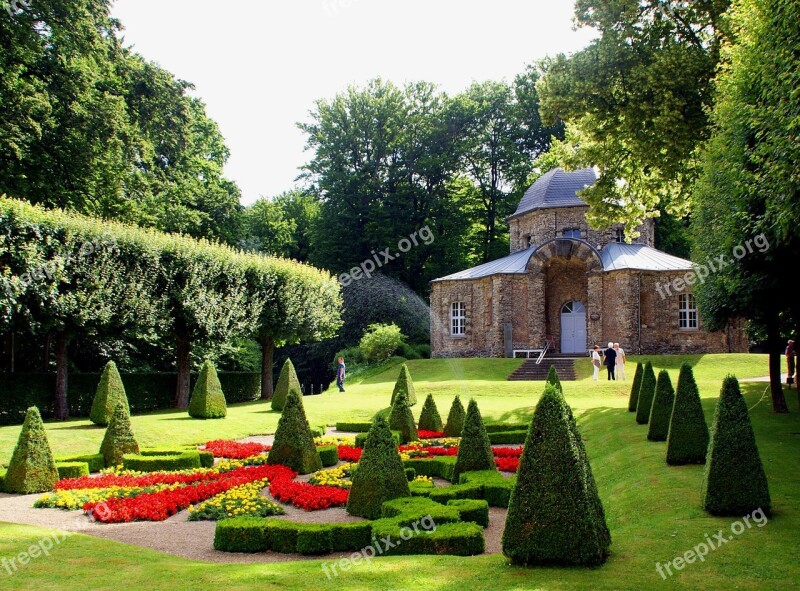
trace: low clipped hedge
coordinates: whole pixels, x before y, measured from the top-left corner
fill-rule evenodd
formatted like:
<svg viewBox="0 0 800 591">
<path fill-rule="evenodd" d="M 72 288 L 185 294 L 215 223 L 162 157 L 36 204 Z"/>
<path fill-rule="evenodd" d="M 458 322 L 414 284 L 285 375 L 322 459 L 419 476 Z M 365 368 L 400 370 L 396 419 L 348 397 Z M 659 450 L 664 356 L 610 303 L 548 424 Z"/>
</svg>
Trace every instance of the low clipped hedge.
<svg viewBox="0 0 800 591">
<path fill-rule="evenodd" d="M 84 462 L 88 465 L 88 469 L 90 473 L 98 472 L 106 467 L 103 455 L 98 453 L 99 454 L 91 454 L 75 456 L 64 456 L 55 458 L 57 465 L 72 462 Z"/>
<path fill-rule="evenodd" d="M 454 507 L 448 507 L 444 504 L 434 503 L 429 499 L 422 497 L 404 497 L 384 502 L 381 511 L 381 519 L 393 518 L 398 526 L 409 526 L 425 517 L 431 518 L 436 525 L 460 521 L 459 511 Z"/>
<path fill-rule="evenodd" d="M 497 471 L 488 470 L 486 471 L 480 471 L 466 472 L 460 476 L 460 484 L 478 484 L 482 486 L 483 492 L 482 498 L 486 500 L 490 506 L 507 508 L 509 503 L 511 493 L 516 483 L 516 475 L 506 478 Z"/>
<path fill-rule="evenodd" d="M 58 473 L 59 480 L 70 478 L 78 478 L 84 476 L 88 476 L 90 472 L 88 462 L 83 462 L 76 461 L 72 462 L 56 462 L 56 466 Z"/>
<path fill-rule="evenodd" d="M 265 533 L 265 520 L 261 518 L 249 517 L 235 517 L 237 518 L 218 520 L 216 524 L 213 545 L 216 550 L 228 552 L 251 553 L 261 552 L 269 550 Z"/>
<path fill-rule="evenodd" d="M 428 496 L 432 500 L 438 503 L 447 504 L 452 500 L 463 499 L 483 499 L 484 492 L 483 487 L 480 483 L 466 483 L 462 484 L 455 484 L 451 486 L 434 488 Z"/>
<path fill-rule="evenodd" d="M 0 470 L 0 492 L 4 491 L 5 489 L 5 480 L 6 472 L 3 468 L 3 470 Z"/>
<path fill-rule="evenodd" d="M 430 481 L 424 480 L 418 481 L 410 481 L 409 484 L 410 491 L 412 496 L 428 496 L 435 487 L 434 483 Z"/>
<path fill-rule="evenodd" d="M 196 451 L 187 451 L 179 454 L 161 455 L 124 454 L 123 458 L 123 469 L 130 470 L 145 472 L 172 471 L 201 468 L 200 452 Z"/>
<path fill-rule="evenodd" d="M 416 477 L 416 470 L 413 468 L 404 468 L 404 473 L 405 471 L 406 478 L 409 482 L 413 481 Z"/>
<path fill-rule="evenodd" d="M 215 528 L 214 546 L 216 550 L 230 552 L 261 552 L 270 550 L 282 553 L 299 553 L 309 555 L 318 555 L 334 552 L 351 552 L 360 550 L 370 545 L 372 536 L 372 523 L 367 521 L 362 522 L 326 524 L 302 523 L 281 519 L 267 518 L 237 517 L 218 521 Z"/>
<path fill-rule="evenodd" d="M 413 468 L 417 475 L 435 477 L 439 477 L 452 482 L 456 458 L 455 456 L 438 456 L 431 458 L 412 458 L 403 461 L 403 465 L 407 468 Z"/>
<path fill-rule="evenodd" d="M 323 467 L 330 467 L 334 466 L 339 462 L 338 449 L 336 445 L 327 445 L 325 446 L 317 446 L 317 450 Z"/>
<path fill-rule="evenodd" d="M 347 432 L 364 433 L 368 432 L 371 426 L 371 421 L 343 421 L 335 423 L 335 427 L 337 431 Z"/>
<path fill-rule="evenodd" d="M 435 555 L 441 555 L 470 556 L 482 554 L 485 550 L 485 542 L 483 534 L 483 527 L 475 523 L 460 522 L 437 524 L 436 529 L 430 532 L 416 533 L 409 528 L 398 525 L 393 519 L 386 520 L 382 519 L 373 522 L 373 534 L 381 540 L 387 541 L 395 546 L 384 549 L 383 555 L 389 556 L 430 554 Z"/>
<path fill-rule="evenodd" d="M 485 528 L 489 526 L 489 503 L 483 499 L 455 499 L 447 502 L 447 506 L 456 508 L 459 513 L 461 521 L 475 523 Z"/>
<path fill-rule="evenodd" d="M 489 422 L 484 423 L 485 430 L 490 434 L 499 432 L 520 431 L 527 431 L 529 424 L 523 423 L 509 423 Z"/>
<path fill-rule="evenodd" d="M 359 433 L 355 439 L 355 446 L 358 447 L 363 448 L 367 437 L 367 433 Z M 399 446 L 401 443 L 401 433 L 398 431 L 391 431 L 392 435 L 395 441 L 396 446 Z"/>
<path fill-rule="evenodd" d="M 327 431 L 327 425 L 319 425 L 317 426 L 310 426 L 311 435 L 315 438 L 317 437 L 321 437 L 325 435 Z"/>
<path fill-rule="evenodd" d="M 489 440 L 492 445 L 509 444 L 524 444 L 527 436 L 527 429 L 524 430 L 501 431 L 489 432 L 488 433 Z"/>
<path fill-rule="evenodd" d="M 188 453 L 197 452 L 200 458 L 200 466 L 204 468 L 210 468 L 214 466 L 214 456 L 212 452 L 202 450 L 198 450 L 193 446 L 183 446 L 181 447 L 157 447 L 144 449 L 140 450 L 139 455 L 144 456 L 180 456 Z"/>
</svg>

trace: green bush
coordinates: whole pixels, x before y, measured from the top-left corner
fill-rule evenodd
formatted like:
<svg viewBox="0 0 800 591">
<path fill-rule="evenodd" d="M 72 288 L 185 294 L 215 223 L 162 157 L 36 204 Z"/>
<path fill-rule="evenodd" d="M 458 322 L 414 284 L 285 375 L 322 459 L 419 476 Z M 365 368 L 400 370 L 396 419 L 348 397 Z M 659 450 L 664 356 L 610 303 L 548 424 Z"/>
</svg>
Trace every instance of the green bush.
<svg viewBox="0 0 800 591">
<path fill-rule="evenodd" d="M 56 463 L 82 462 L 87 463 L 90 474 L 98 472 L 106 467 L 104 458 L 102 454 L 98 453 L 99 454 L 91 454 L 76 456 L 64 456 L 55 458 Z"/>
<path fill-rule="evenodd" d="M 740 390 L 738 380 L 731 375 L 724 380 L 715 411 L 702 488 L 703 505 L 705 510 L 715 516 L 744 516 L 760 508 L 766 516 L 771 514 L 771 500 L 768 485 L 752 428 L 748 408 Z"/>
<path fill-rule="evenodd" d="M 652 404 L 647 439 L 651 441 L 666 441 L 674 402 L 674 389 L 670 381 L 669 373 L 665 370 L 661 370 L 658 376 L 655 396 Z"/>
<path fill-rule="evenodd" d="M 588 482 L 591 474 L 572 427 L 568 407 L 561 394 L 551 385 L 547 385 L 543 395 L 536 407 L 527 440 L 521 457 L 516 486 L 512 492 L 502 542 L 503 551 L 513 564 L 533 565 L 597 566 L 607 559 L 609 541 L 605 523 L 600 523 L 595 498 L 596 488 Z"/>
<path fill-rule="evenodd" d="M 473 499 L 459 498 L 447 502 L 447 506 L 456 508 L 459 512 L 460 520 L 466 522 L 473 522 L 485 528 L 489 526 L 489 505 L 487 501 L 483 499 Z"/>
<path fill-rule="evenodd" d="M 419 440 L 418 434 L 415 422 L 408 400 L 406 391 L 400 390 L 395 398 L 389 418 L 389 425 L 391 430 L 399 431 L 401 435 L 401 443 L 406 443 Z"/>
<path fill-rule="evenodd" d="M 458 395 L 456 395 L 450 409 L 444 429 L 445 436 L 450 437 L 460 437 L 463 429 L 466 413 Z"/>
<path fill-rule="evenodd" d="M 290 389 L 276 430 L 273 444 L 268 456 L 267 464 L 281 464 L 289 467 L 300 474 L 306 474 L 322 469 L 322 464 L 307 421 L 300 393 L 294 389 Z"/>
<path fill-rule="evenodd" d="M 114 362 L 110 360 L 106 365 L 103 371 L 98 385 L 89 416 L 90 420 L 94 423 L 101 426 L 107 426 L 115 409 L 118 404 L 123 404 L 126 411 L 130 415 L 130 409 L 124 386 L 120 375 Z"/>
<path fill-rule="evenodd" d="M 417 402 L 417 398 L 412 378 L 409 370 L 405 362 L 401 367 L 400 371 L 393 390 L 390 404 L 394 405 L 399 392 L 405 392 L 409 406 L 414 406 Z"/>
<path fill-rule="evenodd" d="M 404 473 L 405 471 L 406 478 L 409 482 L 413 481 L 416 477 L 416 470 L 413 468 L 404 468 Z"/>
<path fill-rule="evenodd" d="M 460 519 L 458 510 L 452 507 L 448 507 L 443 503 L 438 503 L 423 497 L 403 497 L 384 502 L 380 514 L 380 518 L 393 518 L 396 525 L 403 526 L 408 526 L 428 516 L 437 525 L 449 522 L 458 522 Z"/>
<path fill-rule="evenodd" d="M 644 368 L 640 390 L 637 404 L 636 417 L 637 424 L 647 424 L 649 420 L 656 387 L 656 378 L 652 364 L 649 360 Z"/>
<path fill-rule="evenodd" d="M 188 411 L 189 417 L 201 419 L 210 419 L 225 418 L 227 414 L 226 400 L 214 367 L 210 360 L 206 360 L 203 364 L 191 396 Z"/>
<path fill-rule="evenodd" d="M 252 553 L 263 552 L 269 549 L 266 534 L 266 522 L 263 518 L 245 517 L 236 517 L 229 519 L 224 519 L 216 522 L 213 545 L 216 550 L 227 552 Z"/>
<path fill-rule="evenodd" d="M 393 519 L 382 519 L 373 522 L 373 535 L 382 540 L 388 540 L 394 547 L 387 548 L 383 554 L 387 556 L 402 555 L 417 555 L 422 554 L 468 556 L 482 554 L 485 549 L 485 543 L 483 535 L 483 529 L 479 524 L 459 522 L 436 523 L 436 529 L 426 533 L 418 527 L 418 533 L 413 532 L 410 527 L 398 525 Z"/>
<path fill-rule="evenodd" d="M 332 552 L 334 547 L 332 531 L 330 527 L 325 524 L 306 524 L 306 527 L 298 530 L 296 544 L 296 551 L 301 554 L 306 555 L 322 555 Z"/>
<path fill-rule="evenodd" d="M 563 393 L 563 388 L 560 381 L 556 367 L 552 364 L 549 369 L 547 378 L 545 382 L 552 385 L 557 388 L 557 390 Z"/>
<path fill-rule="evenodd" d="M 342 421 L 336 423 L 335 427 L 337 431 L 347 432 L 364 433 L 368 432 L 371 426 L 371 421 Z"/>
<path fill-rule="evenodd" d="M 414 468 L 417 474 L 423 476 L 439 477 L 449 481 L 453 481 L 453 472 L 455 465 L 456 457 L 452 456 L 438 456 L 431 458 L 412 458 L 403 461 L 403 465 L 408 468 Z"/>
<path fill-rule="evenodd" d="M 404 335 L 396 324 L 370 324 L 359 342 L 359 347 L 365 360 L 371 364 L 379 363 L 390 358 L 395 351 L 401 346 L 405 339 Z"/>
<path fill-rule="evenodd" d="M 158 455 L 124 454 L 122 461 L 123 468 L 127 470 L 146 472 L 175 471 L 201 468 L 200 454 L 196 451 L 187 451 L 178 455 Z"/>
<path fill-rule="evenodd" d="M 431 500 L 443 504 L 447 504 L 450 500 L 461 499 L 484 499 L 484 493 L 483 486 L 479 483 L 467 483 L 463 484 L 455 484 L 445 487 L 437 487 L 426 496 Z"/>
<path fill-rule="evenodd" d="M 289 358 L 287 358 L 282 368 L 276 385 L 274 391 L 271 406 L 272 410 L 282 411 L 287 400 L 290 392 L 295 392 L 302 398 L 302 390 L 293 364 Z"/>
<path fill-rule="evenodd" d="M 642 363 L 638 362 L 637 363 L 628 404 L 628 412 L 636 412 L 637 410 L 639 395 L 643 373 L 643 367 Z"/>
<path fill-rule="evenodd" d="M 523 444 L 527 436 L 527 431 L 523 430 L 514 430 L 516 431 L 496 432 L 488 433 L 489 440 L 492 445 L 511 444 Z"/>
<path fill-rule="evenodd" d="M 267 519 L 265 533 L 267 541 L 267 545 L 270 550 L 281 553 L 293 553 L 297 551 L 297 543 L 298 531 L 305 526 L 311 524 L 300 524 L 285 520 L 279 519 Z"/>
<path fill-rule="evenodd" d="M 438 432 L 442 432 L 444 428 L 443 423 L 432 395 L 428 394 L 422 409 L 418 423 L 418 428 L 421 430 L 425 430 Z"/>
<path fill-rule="evenodd" d="M 508 507 L 511 493 L 514 488 L 517 479 L 516 474 L 507 479 L 495 470 L 482 471 L 467 472 L 460 475 L 460 484 L 479 484 L 483 489 L 482 497 L 493 507 Z"/>
<path fill-rule="evenodd" d="M 668 465 L 703 464 L 706 460 L 709 441 L 709 433 L 704 414 L 697 385 L 694 378 L 691 366 L 685 362 L 681 365 L 667 440 L 666 461 Z"/>
<path fill-rule="evenodd" d="M 421 496 L 428 497 L 432 491 L 436 488 L 433 482 L 426 480 L 413 480 L 409 482 L 409 488 L 412 496 Z"/>
<path fill-rule="evenodd" d="M 100 454 L 102 454 L 107 467 L 117 466 L 122 464 L 124 454 L 139 454 L 139 447 L 131 429 L 130 418 L 123 405 L 118 405 L 106 430 L 100 449 Z"/>
<path fill-rule="evenodd" d="M 484 422 L 484 427 L 488 434 L 500 432 L 522 431 L 527 432 L 529 425 L 528 423 L 506 423 Z"/>
<path fill-rule="evenodd" d="M 330 524 L 333 538 L 333 552 L 339 552 L 358 551 L 365 548 L 371 544 L 372 530 L 371 522 L 366 521 L 359 522 Z"/>
<path fill-rule="evenodd" d="M 355 438 L 355 446 L 363 448 L 368 436 L 368 433 L 358 433 Z M 401 433 L 398 431 L 391 431 L 392 437 L 398 447 L 401 443 Z"/>
<path fill-rule="evenodd" d="M 73 478 L 77 478 L 90 475 L 88 463 L 84 462 L 56 462 L 56 466 L 59 480 Z"/>
<path fill-rule="evenodd" d="M 5 489 L 5 484 L 6 470 L 2 469 L 0 469 L 0 492 L 4 491 Z"/>
<path fill-rule="evenodd" d="M 347 507 L 347 513 L 373 520 L 381 515 L 381 505 L 386 501 L 400 497 L 411 496 L 404 468 L 388 425 L 380 416 L 374 423 L 368 435 L 358 469 L 353 476 Z"/>
<path fill-rule="evenodd" d="M 462 472 L 497 469 L 494 459 L 489 438 L 484 428 L 482 418 L 476 401 L 471 398 L 468 407 L 453 476 L 454 480 L 458 481 L 459 476 Z"/>
<path fill-rule="evenodd" d="M 40 413 L 35 406 L 28 409 L 24 423 L 5 476 L 4 483 L 5 492 L 25 494 L 44 492 L 52 490 L 59 478 L 57 469 Z"/>
<path fill-rule="evenodd" d="M 337 445 L 329 445 L 327 446 L 317 446 L 317 450 L 323 467 L 328 467 L 335 466 L 339 461 Z"/>
<path fill-rule="evenodd" d="M 421 359 L 422 357 L 418 351 L 414 346 L 404 342 L 403 341 L 395 352 L 395 354 L 407 360 L 412 360 Z"/>
</svg>

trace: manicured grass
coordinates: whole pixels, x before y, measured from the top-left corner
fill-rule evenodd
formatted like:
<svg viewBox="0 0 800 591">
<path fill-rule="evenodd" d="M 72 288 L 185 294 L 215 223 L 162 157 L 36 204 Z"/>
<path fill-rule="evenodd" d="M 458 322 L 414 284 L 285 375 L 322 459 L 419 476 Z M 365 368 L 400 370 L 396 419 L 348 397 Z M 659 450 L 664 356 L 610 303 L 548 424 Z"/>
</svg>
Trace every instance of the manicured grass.
<svg viewBox="0 0 800 591">
<path fill-rule="evenodd" d="M 121 580 L 132 589 L 173 590 L 177 586 L 197 591 L 220 588 L 231 589 L 422 589 L 434 591 L 461 591 L 466 581 L 474 590 L 527 589 L 647 589 L 651 588 L 760 590 L 797 588 L 800 568 L 792 556 L 800 529 L 800 423 L 795 390 L 787 393 L 791 415 L 773 415 L 768 398 L 760 402 L 766 383 L 742 384 L 772 494 L 774 514 L 762 528 L 752 526 L 728 543 L 663 581 L 654 564 L 676 558 L 722 529 L 728 537 L 735 519 L 710 517 L 701 509 L 702 466 L 667 467 L 664 460 L 666 443 L 646 441 L 647 426 L 637 425 L 627 406 L 627 383 L 564 382 L 567 398 L 575 409 L 613 537 L 609 562 L 599 569 L 511 568 L 500 555 L 465 558 L 438 556 L 373 559 L 371 565 L 356 567 L 329 580 L 321 568 L 326 559 L 268 564 L 204 564 L 81 535 L 71 536 L 45 557 L 36 559 L 10 577 L 0 565 L 4 589 L 48 588 L 57 584 L 60 589 L 114 589 Z M 483 413 L 497 418 L 505 414 L 527 418 L 544 385 L 481 380 L 480 364 L 490 371 L 494 362 L 471 360 L 450 364 L 472 378 L 445 379 L 446 361 L 413 362 L 409 363 L 421 394 L 433 392 L 441 406 L 454 392 L 477 397 Z M 363 410 L 362 416 L 386 406 L 397 370 L 388 368 L 359 384 L 349 384 L 347 393 L 305 397 L 311 417 L 342 418 Z M 766 358 L 758 356 L 707 356 L 693 359 L 708 422 L 724 375 L 732 370 L 740 377 L 766 374 Z M 0 557 L 10 557 L 27 549 L 49 533 L 42 529 L 0 523 Z M 179 420 L 168 422 L 168 413 L 134 418 L 142 432 L 154 437 L 160 420 L 175 429 L 171 442 L 188 437 L 204 439 Z M 244 405 L 218 425 L 249 421 L 242 429 L 275 423 L 275 415 L 259 411 L 258 405 Z M 681 358 L 651 358 L 658 369 L 667 366 L 675 381 Z M 428 371 L 428 379 L 416 377 Z M 207 428 L 205 421 L 195 429 Z"/>
</svg>

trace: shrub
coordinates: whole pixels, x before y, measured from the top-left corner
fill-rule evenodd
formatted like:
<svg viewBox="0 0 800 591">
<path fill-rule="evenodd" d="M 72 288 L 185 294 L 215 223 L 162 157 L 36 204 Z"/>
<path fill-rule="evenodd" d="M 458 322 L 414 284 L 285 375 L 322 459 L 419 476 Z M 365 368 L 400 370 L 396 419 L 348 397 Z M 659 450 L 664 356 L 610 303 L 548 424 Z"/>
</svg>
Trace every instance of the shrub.
<svg viewBox="0 0 800 591">
<path fill-rule="evenodd" d="M 404 342 L 401 343 L 396 352 L 397 355 L 407 360 L 414 360 L 419 359 L 422 357 L 414 346 Z"/>
<path fill-rule="evenodd" d="M 527 431 L 523 430 L 515 430 L 513 431 L 493 432 L 488 434 L 489 441 L 492 445 L 507 444 L 520 444 L 524 443 L 527 436 Z"/>
<path fill-rule="evenodd" d="M 328 467 L 335 466 L 339 461 L 337 445 L 329 445 L 327 446 L 318 446 L 317 449 L 323 467 Z"/>
<path fill-rule="evenodd" d="M 417 398 L 412 378 L 405 362 L 402 366 L 393 390 L 391 401 L 391 405 L 394 405 L 396 399 L 400 391 L 405 392 L 407 397 L 409 406 L 414 406 L 417 402 Z"/>
<path fill-rule="evenodd" d="M 560 381 L 556 367 L 552 364 L 549 369 L 547 378 L 546 382 L 556 387 L 558 391 L 563 393 L 563 389 Z"/>
<path fill-rule="evenodd" d="M 56 462 L 56 466 L 59 480 L 71 478 L 78 478 L 89 475 L 89 467 L 87 462 Z"/>
<path fill-rule="evenodd" d="M 93 401 L 89 417 L 92 422 L 101 426 L 107 426 L 115 409 L 118 404 L 123 404 L 126 411 L 130 415 L 130 409 L 124 386 L 120 375 L 114 362 L 110 360 L 106 365 L 102 373 Z"/>
<path fill-rule="evenodd" d="M 709 440 L 709 433 L 704 415 L 697 385 L 694 378 L 691 366 L 684 362 L 681 367 L 675 397 L 667 440 L 666 462 L 670 465 L 701 464 L 705 463 Z"/>
<path fill-rule="evenodd" d="M 628 412 L 637 412 L 638 401 L 643 373 L 643 367 L 641 362 L 637 362 L 628 405 Z"/>
<path fill-rule="evenodd" d="M 599 523 L 596 503 L 593 497 L 597 490 L 588 481 L 592 472 L 587 468 L 585 456 L 577 442 L 565 401 L 559 392 L 551 385 L 547 385 L 543 395 L 536 407 L 522 456 L 516 484 L 512 492 L 502 542 L 503 551 L 513 564 L 528 565 L 567 565 L 594 566 L 604 563 L 608 553 L 607 529 L 604 523 Z"/>
<path fill-rule="evenodd" d="M 216 523 L 213 545 L 217 551 L 251 553 L 262 552 L 268 550 L 268 545 L 266 535 L 266 519 L 251 517 L 237 517 L 221 520 Z"/>
<path fill-rule="evenodd" d="M 131 428 L 130 418 L 123 405 L 118 405 L 107 428 L 100 448 L 100 452 L 103 456 L 106 466 L 110 467 L 122 464 L 124 454 L 139 454 L 139 447 Z"/>
<path fill-rule="evenodd" d="M 226 401 L 214 365 L 207 359 L 202 366 L 189 403 L 188 413 L 192 418 L 207 419 L 226 418 L 227 410 Z"/>
<path fill-rule="evenodd" d="M 307 525 L 297 531 L 296 550 L 299 553 L 305 555 L 320 555 L 329 553 L 333 551 L 333 540 L 332 529 L 326 524 L 305 524 Z"/>
<path fill-rule="evenodd" d="M 653 400 L 649 423 L 647 439 L 653 441 L 666 441 L 674 402 L 674 390 L 667 370 L 661 370 L 658 376 L 655 396 Z"/>
<path fill-rule="evenodd" d="M 446 423 L 444 427 L 444 434 L 448 437 L 460 437 L 463 429 L 466 413 L 458 395 L 457 394 L 451 406 Z"/>
<path fill-rule="evenodd" d="M 502 423 L 484 422 L 485 431 L 486 430 L 488 434 L 500 432 L 523 431 L 527 434 L 529 423 Z"/>
<path fill-rule="evenodd" d="M 368 436 L 368 433 L 358 433 L 355 438 L 355 446 L 358 447 L 363 448 Z M 401 433 L 398 431 L 391 431 L 393 439 L 397 447 L 401 444 Z M 386 421 L 388 419 L 382 419 Z M 369 424 L 372 425 L 372 423 Z"/>
<path fill-rule="evenodd" d="M 447 502 L 447 506 L 457 508 L 461 521 L 469 522 L 473 522 L 485 528 L 489 526 L 489 505 L 487 501 L 482 499 L 455 499 Z"/>
<path fill-rule="evenodd" d="M 452 507 L 448 507 L 443 503 L 438 503 L 423 497 L 404 497 L 387 501 L 382 505 L 380 517 L 385 518 L 394 518 L 397 525 L 404 526 L 410 525 L 424 517 L 430 517 L 436 525 L 449 522 L 458 522 L 460 519 L 458 510 Z"/>
<path fill-rule="evenodd" d="M 333 551 L 338 552 L 357 551 L 367 547 L 371 544 L 372 528 L 371 523 L 366 521 L 359 522 L 330 524 L 333 537 Z"/>
<path fill-rule="evenodd" d="M 381 515 L 382 504 L 386 501 L 400 497 L 410 496 L 409 485 L 393 438 L 388 425 L 382 418 L 377 418 L 373 424 L 366 441 L 363 454 L 353 477 L 347 505 L 347 513 L 375 520 Z"/>
<path fill-rule="evenodd" d="M 394 352 L 401 346 L 405 339 L 404 335 L 396 324 L 371 324 L 360 340 L 359 347 L 365 360 L 371 364 L 378 363 L 391 357 Z"/>
<path fill-rule="evenodd" d="M 88 467 L 90 473 L 98 472 L 106 467 L 104 458 L 102 454 L 98 453 L 99 454 L 91 454 L 76 456 L 67 456 L 54 458 L 57 464 L 73 462 L 82 462 L 87 463 Z"/>
<path fill-rule="evenodd" d="M 274 391 L 271 406 L 272 410 L 283 411 L 290 392 L 295 392 L 302 397 L 302 392 L 298 378 L 293 364 L 289 358 L 287 358 L 282 368 L 276 385 Z"/>
<path fill-rule="evenodd" d="M 497 469 L 488 436 L 484 428 L 482 418 L 476 401 L 471 398 L 468 407 L 453 476 L 454 480 L 458 481 L 459 475 L 464 472 L 471 471 Z"/>
<path fill-rule="evenodd" d="M 371 421 L 343 421 L 335 423 L 335 427 L 337 431 L 361 433 L 365 433 L 368 432 L 371 426 Z"/>
<path fill-rule="evenodd" d="M 495 470 L 468 472 L 461 474 L 460 479 L 460 483 L 465 484 L 478 484 L 482 486 L 483 490 L 483 497 L 492 507 L 508 507 L 511 494 L 517 479 L 516 475 L 509 478 L 505 478 Z"/>
<path fill-rule="evenodd" d="M 6 492 L 25 494 L 37 493 L 53 490 L 55 484 L 59 479 L 57 469 L 39 411 L 36 407 L 31 407 L 27 411 L 24 423 L 5 476 L 4 485 Z"/>
<path fill-rule="evenodd" d="M 416 470 L 413 468 L 404 468 L 404 473 L 405 471 L 406 478 L 409 482 L 413 481 L 416 477 Z"/>
<path fill-rule="evenodd" d="M 443 423 L 432 395 L 428 394 L 421 412 L 418 424 L 418 429 L 431 431 L 442 432 L 444 428 Z"/>
<path fill-rule="evenodd" d="M 644 368 L 640 390 L 637 404 L 636 415 L 636 422 L 639 424 L 647 424 L 650 416 L 653 399 L 655 395 L 656 383 L 656 378 L 652 364 L 649 360 Z"/>
<path fill-rule="evenodd" d="M 409 481 L 409 485 L 410 491 L 412 496 L 429 496 L 432 491 L 436 488 L 433 482 L 428 480 L 413 480 Z"/>
<path fill-rule="evenodd" d="M 468 556 L 482 554 L 485 549 L 485 544 L 482 527 L 476 523 L 450 522 L 436 525 L 436 529 L 429 532 L 421 530 L 417 533 L 411 532 L 411 538 L 407 534 L 409 527 L 400 525 L 393 519 L 381 519 L 373 523 L 373 535 L 394 545 L 384 550 L 383 555 L 411 555 L 422 554 Z"/>
<path fill-rule="evenodd" d="M 174 471 L 201 468 L 200 454 L 196 451 L 187 451 L 180 454 L 156 455 L 132 454 L 126 454 L 123 456 L 122 463 L 124 469 L 136 471 L 147 472 Z"/>
<path fill-rule="evenodd" d="M 276 430 L 273 444 L 268 456 L 267 464 L 281 464 L 289 467 L 300 474 L 307 474 L 322 469 L 322 464 L 307 421 L 300 393 L 294 389 L 290 389 Z"/>
<path fill-rule="evenodd" d="M 461 499 L 484 499 L 484 493 L 483 486 L 479 483 L 466 483 L 462 484 L 456 484 L 446 487 L 437 487 L 426 496 L 433 501 L 443 504 L 447 504 L 450 500 Z"/>
<path fill-rule="evenodd" d="M 760 508 L 768 516 L 771 512 L 771 501 L 768 485 L 751 425 L 749 411 L 740 390 L 738 380 L 731 375 L 724 380 L 715 411 L 703 482 L 702 493 L 704 509 L 713 515 L 722 516 L 744 516 Z"/>
<path fill-rule="evenodd" d="M 389 425 L 391 429 L 399 431 L 401 435 L 401 443 L 406 443 L 419 440 L 418 434 L 414 418 L 409 405 L 407 395 L 404 390 L 400 390 L 395 398 L 389 418 Z"/>
<path fill-rule="evenodd" d="M 453 470 L 455 466 L 456 456 L 438 456 L 431 458 L 412 458 L 403 461 L 403 465 L 414 469 L 417 475 L 424 476 L 439 477 L 449 481 L 453 481 Z"/>
</svg>

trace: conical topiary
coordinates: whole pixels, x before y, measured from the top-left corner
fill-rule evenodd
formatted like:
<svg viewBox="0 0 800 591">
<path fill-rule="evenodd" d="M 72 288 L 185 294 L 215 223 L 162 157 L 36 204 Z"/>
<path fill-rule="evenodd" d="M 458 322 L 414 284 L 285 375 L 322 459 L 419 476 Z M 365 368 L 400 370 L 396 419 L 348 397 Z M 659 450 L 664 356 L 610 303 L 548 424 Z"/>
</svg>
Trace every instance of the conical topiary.
<svg viewBox="0 0 800 591">
<path fill-rule="evenodd" d="M 502 542 L 503 551 L 513 564 L 533 565 L 597 566 L 606 560 L 610 542 L 602 508 L 585 454 L 572 426 L 566 402 L 554 386 L 548 384 L 542 397 L 536 407 L 520 461 L 516 485 L 512 492 Z"/>
<path fill-rule="evenodd" d="M 422 409 L 418 424 L 418 429 L 437 432 L 442 432 L 444 428 L 443 424 L 434 400 L 431 394 L 428 394 Z"/>
<path fill-rule="evenodd" d="M 202 366 L 189 403 L 188 413 L 192 418 L 207 419 L 224 418 L 227 413 L 226 401 L 214 365 L 207 359 Z"/>
<path fill-rule="evenodd" d="M 454 469 L 453 482 L 458 483 L 460 474 L 464 472 L 482 470 L 497 470 L 489 439 L 476 401 L 472 398 L 469 403 L 460 442 L 459 449 Z"/>
<path fill-rule="evenodd" d="M 735 377 L 727 376 L 724 381 L 713 419 L 711 439 L 703 482 L 702 494 L 704 509 L 713 515 L 722 516 L 745 516 L 760 508 L 766 516 L 771 514 L 771 501 L 768 485 L 754 436 L 746 403 L 741 393 L 738 381 Z"/>
<path fill-rule="evenodd" d="M 322 464 L 305 414 L 301 394 L 290 388 L 283 411 L 278 423 L 273 444 L 268 456 L 267 463 L 284 465 L 289 467 L 300 474 L 307 474 L 322 469 Z"/>
<path fill-rule="evenodd" d="M 636 412 L 643 373 L 643 367 L 641 362 L 637 362 L 637 364 L 633 381 L 628 406 L 629 412 Z"/>
<path fill-rule="evenodd" d="M 636 417 L 637 424 L 647 424 L 649 420 L 656 387 L 656 378 L 652 363 L 648 360 L 644 368 L 640 390 L 637 404 Z"/>
<path fill-rule="evenodd" d="M 656 393 L 652 405 L 647 438 L 651 441 L 666 441 L 670 423 L 674 401 L 674 390 L 667 370 L 660 370 L 657 380 Z"/>
<path fill-rule="evenodd" d="M 384 502 L 392 499 L 411 496 L 404 468 L 388 424 L 382 417 L 377 417 L 373 422 L 365 442 L 362 456 L 353 477 L 346 510 L 349 514 L 375 520 L 381 516 L 381 509 Z"/>
<path fill-rule="evenodd" d="M 401 443 L 419 440 L 418 434 L 414 418 L 409 405 L 406 392 L 403 390 L 399 390 L 392 406 L 388 422 L 391 430 L 400 431 Z"/>
<path fill-rule="evenodd" d="M 59 479 L 57 470 L 41 416 L 37 407 L 30 407 L 27 411 L 18 440 L 5 476 L 4 487 L 6 492 L 21 494 L 29 494 L 49 491 L 54 489 L 54 485 Z"/>
<path fill-rule="evenodd" d="M 414 406 L 417 402 L 417 398 L 412 378 L 409 370 L 406 364 L 404 363 L 401 368 L 399 375 L 394 387 L 391 400 L 391 404 L 393 405 L 397 396 L 400 391 L 404 391 L 407 396 L 409 406 Z"/>
<path fill-rule="evenodd" d="M 126 411 L 130 414 L 129 404 L 121 377 L 114 362 L 110 360 L 106 365 L 101 376 L 95 395 L 91 409 L 89 418 L 94 423 L 101 426 L 107 426 L 117 405 L 122 403 Z"/>
<path fill-rule="evenodd" d="M 124 454 L 139 454 L 139 446 L 132 431 L 129 415 L 122 404 L 118 404 L 113 414 L 100 448 L 100 453 L 104 458 L 105 464 L 108 468 L 122 464 Z"/>
<path fill-rule="evenodd" d="M 302 399 L 302 392 L 296 372 L 291 360 L 288 357 L 281 370 L 273 395 L 270 407 L 274 410 L 281 411 L 283 410 L 290 391 L 295 391 Z"/>
<path fill-rule="evenodd" d="M 691 366 L 684 362 L 681 367 L 676 392 L 667 440 L 667 449 L 666 460 L 668 465 L 700 464 L 705 463 L 709 440 L 709 434 L 703 411 L 698 389 L 693 374 Z"/>
<path fill-rule="evenodd" d="M 444 427 L 444 434 L 448 437 L 460 437 L 463 429 L 466 413 L 458 395 L 456 395 L 451 406 L 446 423 Z"/>
<path fill-rule="evenodd" d="M 546 382 L 555 386 L 559 391 L 563 393 L 563 389 L 560 381 L 556 367 L 552 364 L 549 369 L 547 378 Z"/>
</svg>

